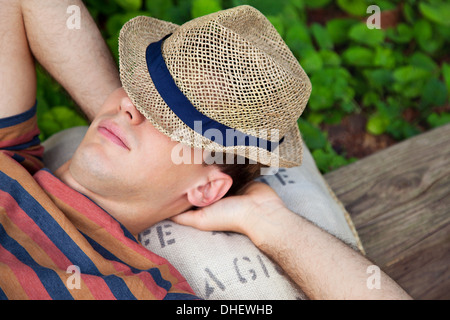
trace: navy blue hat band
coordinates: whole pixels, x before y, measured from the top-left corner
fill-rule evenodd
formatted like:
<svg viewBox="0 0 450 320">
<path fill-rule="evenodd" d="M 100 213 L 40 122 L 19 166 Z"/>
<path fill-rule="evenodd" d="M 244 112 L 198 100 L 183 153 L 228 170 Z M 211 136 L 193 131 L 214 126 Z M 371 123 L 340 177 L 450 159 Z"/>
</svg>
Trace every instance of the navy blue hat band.
<svg viewBox="0 0 450 320">
<path fill-rule="evenodd" d="M 237 146 L 255 146 L 271 151 L 275 149 L 279 144 L 283 142 L 284 136 L 279 142 L 274 142 L 253 136 L 249 135 L 220 123 L 199 112 L 186 97 L 177 86 L 168 69 L 163 58 L 161 48 L 163 42 L 170 34 L 159 41 L 150 44 L 146 50 L 146 59 L 148 70 L 154 85 L 160 95 L 165 102 L 178 117 L 189 127 L 196 132 L 204 136 L 207 130 L 213 129 L 219 131 L 223 137 L 227 137 L 231 135 L 234 139 L 222 139 L 224 143 L 216 142 L 226 147 Z M 199 121 L 201 126 L 197 125 Z"/>
</svg>

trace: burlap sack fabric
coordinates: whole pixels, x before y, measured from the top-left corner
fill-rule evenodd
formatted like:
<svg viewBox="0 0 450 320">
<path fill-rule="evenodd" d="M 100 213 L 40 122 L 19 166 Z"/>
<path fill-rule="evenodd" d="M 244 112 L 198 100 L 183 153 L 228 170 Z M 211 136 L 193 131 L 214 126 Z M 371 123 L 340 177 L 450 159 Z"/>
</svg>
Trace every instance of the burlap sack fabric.
<svg viewBox="0 0 450 320">
<path fill-rule="evenodd" d="M 301 165 L 302 143 L 297 124 L 297 120 L 303 111 L 310 95 L 311 87 L 309 79 L 290 50 L 270 22 L 257 10 L 249 6 L 240 6 L 194 19 L 180 26 L 153 18 L 140 16 L 133 19 L 126 23 L 121 31 L 119 39 L 120 73 L 123 87 L 138 110 L 160 131 L 175 140 L 192 147 L 238 154 L 267 165 L 289 167 Z M 161 49 L 164 62 L 177 87 L 198 111 L 209 119 L 249 135 L 276 143 L 282 140 L 278 148 L 270 151 L 258 146 L 244 146 L 240 145 L 224 146 L 196 132 L 178 117 L 155 87 L 153 81 L 158 80 L 150 76 L 146 58 L 146 50 L 149 44 L 159 41 L 168 34 L 172 34 L 163 42 Z"/>
</svg>

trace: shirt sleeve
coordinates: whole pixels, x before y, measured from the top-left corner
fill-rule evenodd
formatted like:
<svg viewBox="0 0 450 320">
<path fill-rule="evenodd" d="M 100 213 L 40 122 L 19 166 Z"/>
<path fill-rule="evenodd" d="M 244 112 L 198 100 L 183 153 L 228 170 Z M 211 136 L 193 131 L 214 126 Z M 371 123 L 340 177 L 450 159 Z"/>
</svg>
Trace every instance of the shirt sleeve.
<svg viewBox="0 0 450 320">
<path fill-rule="evenodd" d="M 30 109 L 20 114 L 13 116 L 0 119 L 0 151 L 13 159 L 19 163 L 32 174 L 43 168 L 42 158 L 44 149 L 40 142 L 39 136 L 40 132 L 37 123 L 37 118 L 36 113 L 37 107 L 36 104 Z"/>
</svg>

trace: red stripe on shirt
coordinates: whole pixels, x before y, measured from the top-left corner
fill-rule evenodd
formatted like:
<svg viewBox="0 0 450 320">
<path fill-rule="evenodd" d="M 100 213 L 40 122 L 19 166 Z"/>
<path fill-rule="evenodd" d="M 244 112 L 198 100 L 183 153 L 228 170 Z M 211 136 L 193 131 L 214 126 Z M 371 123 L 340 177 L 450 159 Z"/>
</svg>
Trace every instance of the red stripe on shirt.
<svg viewBox="0 0 450 320">
<path fill-rule="evenodd" d="M 52 300 L 45 288 L 42 284 L 39 278 L 34 271 L 34 270 L 21 262 L 13 255 L 0 244 L 0 261 L 9 266 L 12 271 L 17 278 L 19 282 L 23 289 L 31 300 Z"/>
</svg>

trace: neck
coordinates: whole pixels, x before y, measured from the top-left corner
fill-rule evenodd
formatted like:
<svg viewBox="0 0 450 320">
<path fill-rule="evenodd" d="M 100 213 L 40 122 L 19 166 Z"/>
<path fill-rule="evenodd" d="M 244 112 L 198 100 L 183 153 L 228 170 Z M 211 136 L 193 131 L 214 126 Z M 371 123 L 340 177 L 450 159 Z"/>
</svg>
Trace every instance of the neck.
<svg viewBox="0 0 450 320">
<path fill-rule="evenodd" d="M 145 197 L 145 199 L 134 198 L 128 196 L 124 198 L 113 196 L 102 195 L 93 191 L 77 182 L 70 172 L 70 160 L 54 172 L 55 176 L 57 177 L 68 186 L 86 196 L 102 208 L 122 224 L 134 235 L 138 234 L 154 224 L 188 210 L 191 206 L 187 199 L 186 195 L 182 195 L 175 199 L 169 203 L 162 202 L 155 199 L 149 200 L 150 197 Z"/>
</svg>

